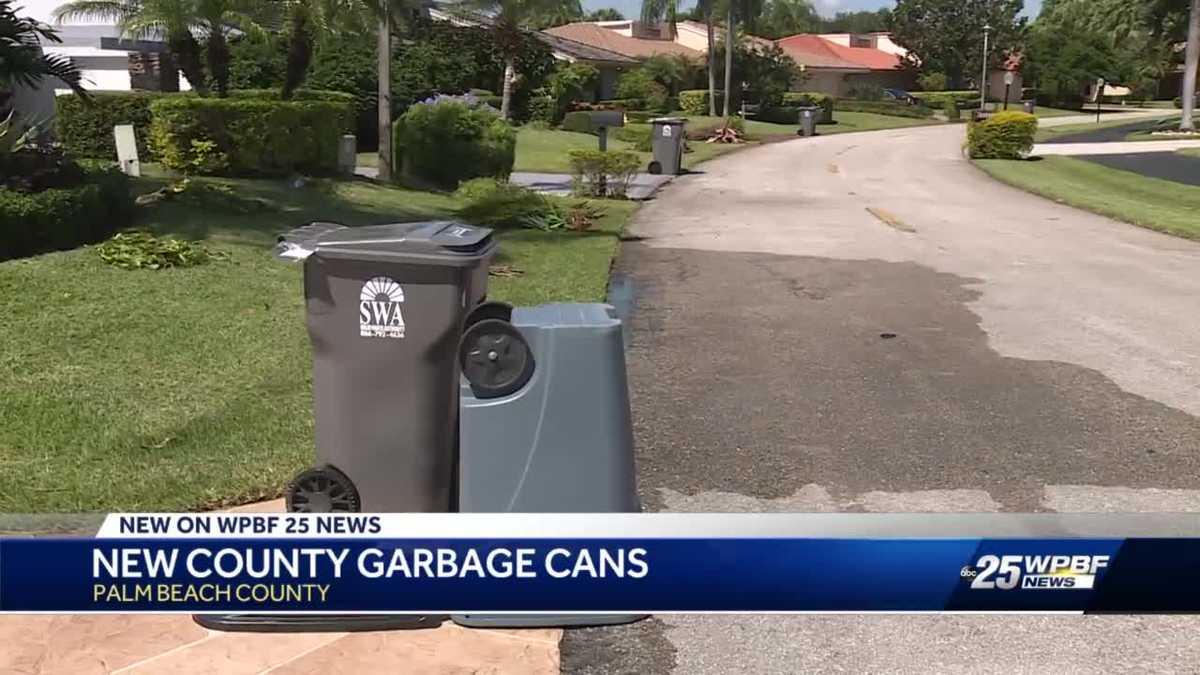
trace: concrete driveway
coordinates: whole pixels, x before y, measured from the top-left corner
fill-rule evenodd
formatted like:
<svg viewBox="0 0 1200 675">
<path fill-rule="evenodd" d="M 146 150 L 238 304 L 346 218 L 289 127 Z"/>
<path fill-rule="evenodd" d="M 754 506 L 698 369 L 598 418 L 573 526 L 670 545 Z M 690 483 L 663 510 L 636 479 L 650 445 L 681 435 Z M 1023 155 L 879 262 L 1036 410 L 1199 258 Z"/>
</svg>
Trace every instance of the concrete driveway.
<svg viewBox="0 0 1200 675">
<path fill-rule="evenodd" d="M 616 270 L 635 291 L 629 362 L 643 497 L 649 509 L 684 511 L 1198 511 L 1200 503 L 1200 245 L 1074 210 L 994 182 L 961 158 L 962 126 L 944 126 L 798 140 L 749 150 L 704 165 L 705 174 L 681 177 L 641 210 Z M 1193 672 L 1200 661 L 1199 619 L 1182 617 L 799 616 L 663 616 L 631 627 L 566 631 L 562 667 L 572 673 L 1031 672 Z"/>
</svg>

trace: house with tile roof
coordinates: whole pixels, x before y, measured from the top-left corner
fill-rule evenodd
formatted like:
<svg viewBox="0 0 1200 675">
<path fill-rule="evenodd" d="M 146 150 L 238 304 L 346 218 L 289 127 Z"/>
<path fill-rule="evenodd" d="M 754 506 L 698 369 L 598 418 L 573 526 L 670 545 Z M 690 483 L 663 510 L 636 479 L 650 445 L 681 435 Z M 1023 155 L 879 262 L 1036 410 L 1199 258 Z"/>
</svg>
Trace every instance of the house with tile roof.
<svg viewBox="0 0 1200 675">
<path fill-rule="evenodd" d="M 903 67 L 904 49 L 890 40 L 890 35 L 882 33 L 864 35 L 844 34 L 799 34 L 779 39 L 775 43 L 798 64 L 804 73 L 804 79 L 796 84 L 797 88 L 845 97 L 855 86 L 872 86 L 907 89 L 912 87 L 915 77 L 913 72 Z"/>
</svg>

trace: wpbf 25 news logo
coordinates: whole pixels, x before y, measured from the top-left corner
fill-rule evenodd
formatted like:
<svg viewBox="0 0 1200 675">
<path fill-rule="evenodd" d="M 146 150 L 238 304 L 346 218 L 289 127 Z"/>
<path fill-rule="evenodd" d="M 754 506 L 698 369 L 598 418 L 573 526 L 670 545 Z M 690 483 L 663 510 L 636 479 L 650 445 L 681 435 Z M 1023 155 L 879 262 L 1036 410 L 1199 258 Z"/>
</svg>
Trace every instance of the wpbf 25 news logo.
<svg viewBox="0 0 1200 675">
<path fill-rule="evenodd" d="M 982 555 L 974 566 L 968 565 L 961 568 L 960 577 L 970 580 L 970 588 L 984 590 L 1010 590 L 1015 588 L 1035 590 L 1082 590 L 1093 589 L 1099 572 L 1108 567 L 1110 556 L 1106 555 Z"/>
</svg>

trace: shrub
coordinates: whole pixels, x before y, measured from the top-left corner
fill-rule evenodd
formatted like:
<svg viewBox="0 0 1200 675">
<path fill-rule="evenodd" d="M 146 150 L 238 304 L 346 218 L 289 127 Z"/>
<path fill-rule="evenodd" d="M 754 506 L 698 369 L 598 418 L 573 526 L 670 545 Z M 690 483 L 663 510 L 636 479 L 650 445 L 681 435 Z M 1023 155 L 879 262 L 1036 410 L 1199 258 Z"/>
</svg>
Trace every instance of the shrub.
<svg viewBox="0 0 1200 675">
<path fill-rule="evenodd" d="M 532 221 L 543 218 L 548 214 L 557 213 L 557 207 L 548 197 L 522 186 L 489 178 L 477 178 L 462 183 L 454 195 L 466 202 L 457 213 L 458 217 L 471 224 L 498 228 L 525 227 Z"/>
<path fill-rule="evenodd" d="M 610 196 L 624 197 L 629 184 L 637 174 L 640 164 L 640 158 L 634 152 L 618 151 L 605 152 L 597 150 L 571 150 L 569 153 L 574 195 L 599 197 Z"/>
<path fill-rule="evenodd" d="M 591 116 L 585 111 L 568 112 L 564 117 L 561 126 L 562 130 L 580 133 L 593 133 L 591 122 Z"/>
<path fill-rule="evenodd" d="M 953 122 L 961 121 L 961 112 L 957 103 L 953 100 L 948 99 L 943 101 L 943 111 L 946 116 L 948 121 Z"/>
<path fill-rule="evenodd" d="M 783 95 L 782 101 L 783 105 L 800 106 L 818 106 L 822 108 L 822 117 L 818 120 L 818 124 L 831 124 L 834 120 L 833 114 L 835 98 L 827 94 L 816 92 L 788 92 Z"/>
<path fill-rule="evenodd" d="M 944 109 L 947 101 L 955 102 L 961 109 L 970 103 L 978 104 L 980 94 L 978 90 L 971 91 L 960 90 L 958 91 L 937 91 L 915 92 L 911 94 L 925 105 L 932 108 Z"/>
<path fill-rule="evenodd" d="M 145 232 L 118 233 L 117 235 L 96 247 L 98 256 L 108 264 L 125 270 L 142 269 L 161 269 L 198 266 L 214 260 L 227 258 L 227 253 L 212 250 L 200 243 L 167 237 L 161 238 Z"/>
<path fill-rule="evenodd" d="M 106 238 L 118 229 L 126 226 L 132 218 L 134 206 L 126 176 L 108 163 L 80 162 L 85 174 L 84 182 L 72 187 L 48 189 L 40 192 L 28 193 L 0 188 L 0 260 L 26 256 L 47 251 L 67 249 Z"/>
<path fill-rule="evenodd" d="M 678 93 L 678 102 L 680 110 L 686 115 L 699 116 L 703 116 L 708 114 L 709 108 L 708 89 L 701 90 L 685 90 Z M 724 91 L 718 90 L 715 93 L 717 100 L 721 100 Z"/>
<path fill-rule="evenodd" d="M 479 177 L 507 178 L 511 174 L 515 158 L 516 130 L 487 107 L 472 107 L 460 101 L 443 101 L 436 104 L 414 104 L 394 125 L 394 142 L 400 177 L 415 184 L 425 184 L 444 189 L 454 189 L 464 180 Z"/>
<path fill-rule="evenodd" d="M 655 110 L 666 112 L 670 93 L 668 89 L 657 81 L 647 69 L 639 68 L 623 74 L 617 82 L 616 93 L 618 98 L 629 100 L 633 107 L 640 109 Z"/>
<path fill-rule="evenodd" d="M 560 63 L 547 79 L 545 84 L 539 91 L 542 95 L 534 98 L 549 98 L 548 102 L 540 102 L 539 106 L 549 104 L 549 111 L 535 111 L 531 100 L 530 114 L 531 118 L 538 114 L 546 115 L 541 118 L 552 123 L 558 123 L 571 108 L 572 104 L 591 98 L 590 93 L 599 77 L 599 72 L 594 66 L 580 62 L 575 63 Z"/>
<path fill-rule="evenodd" d="M 919 75 L 915 80 L 919 89 L 928 92 L 939 92 L 945 90 L 947 85 L 947 78 L 945 74 L 940 72 L 930 72 Z"/>
<path fill-rule="evenodd" d="M 655 118 L 661 116 L 661 113 L 653 111 L 627 110 L 625 112 L 626 123 L 646 123 Z"/>
<path fill-rule="evenodd" d="M 799 123 L 800 106 L 790 105 L 783 105 L 779 106 L 761 107 L 755 118 L 756 120 L 780 124 L 790 124 L 794 125 Z"/>
<path fill-rule="evenodd" d="M 528 117 L 531 122 L 539 122 L 549 125 L 556 123 L 558 120 L 556 109 L 556 103 L 554 97 L 547 95 L 537 95 L 530 98 L 528 105 Z"/>
<path fill-rule="evenodd" d="M 969 124 L 968 133 L 968 146 L 969 154 L 972 159 L 1021 159 L 1031 151 L 1038 125 L 1037 118 L 1033 115 L 1015 111 L 1007 111 L 994 114 L 981 122 Z"/>
<path fill-rule="evenodd" d="M 912 105 L 891 101 L 868 101 L 839 99 L 835 104 L 837 110 L 849 112 L 865 112 L 892 116 L 922 119 L 933 117 L 933 111 L 929 108 L 922 105 Z"/>
<path fill-rule="evenodd" d="M 318 174 L 333 173 L 337 167 L 337 145 L 339 136 L 351 128 L 351 111 L 349 103 L 318 100 L 285 101 L 235 97 L 224 99 L 179 96 L 159 99 L 152 104 L 151 143 L 161 162 L 166 168 L 195 173 L 229 173 L 235 175 L 284 175 L 296 172 Z"/>
<path fill-rule="evenodd" d="M 117 161 L 113 126 L 128 124 L 133 125 L 137 141 L 139 160 L 144 161 L 155 161 L 152 151 L 148 146 L 151 117 L 150 106 L 152 102 L 169 94 L 153 92 L 96 92 L 91 94 L 91 104 L 73 93 L 56 97 L 56 109 L 55 128 L 57 139 L 70 154 L 76 157 Z"/>
</svg>

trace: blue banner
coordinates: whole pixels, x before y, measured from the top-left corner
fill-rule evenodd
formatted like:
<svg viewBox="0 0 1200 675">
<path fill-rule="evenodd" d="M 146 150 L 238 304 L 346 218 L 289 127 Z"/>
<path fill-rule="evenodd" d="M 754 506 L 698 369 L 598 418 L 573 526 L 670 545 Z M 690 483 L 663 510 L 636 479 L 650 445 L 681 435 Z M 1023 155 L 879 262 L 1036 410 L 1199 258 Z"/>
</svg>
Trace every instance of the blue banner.
<svg viewBox="0 0 1200 675">
<path fill-rule="evenodd" d="M 568 612 L 572 613 L 953 611 L 1192 612 L 1200 609 L 1194 578 L 1200 566 L 1200 539 L 829 539 L 811 538 L 379 539 L 361 538 L 0 539 L 0 612 L 270 612 L 403 613 Z"/>
</svg>

